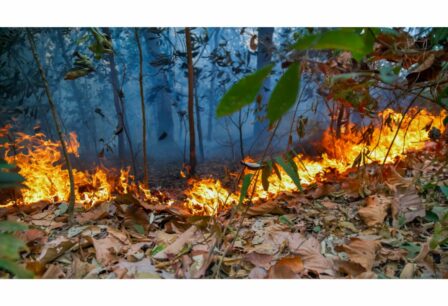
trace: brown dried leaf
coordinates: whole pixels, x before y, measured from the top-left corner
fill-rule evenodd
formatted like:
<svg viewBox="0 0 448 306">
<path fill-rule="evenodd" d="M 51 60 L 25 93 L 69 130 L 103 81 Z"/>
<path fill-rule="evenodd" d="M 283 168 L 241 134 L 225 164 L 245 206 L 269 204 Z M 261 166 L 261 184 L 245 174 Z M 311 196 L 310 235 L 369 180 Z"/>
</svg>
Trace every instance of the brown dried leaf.
<svg viewBox="0 0 448 306">
<path fill-rule="evenodd" d="M 285 279 L 300 278 L 300 274 L 304 271 L 304 265 L 300 256 L 295 256 L 291 257 L 286 257 L 281 259 L 273 266 L 269 270 L 268 274 L 268 278 L 273 279 Z"/>
<path fill-rule="evenodd" d="M 248 276 L 249 279 L 262 279 L 266 278 L 268 274 L 266 270 L 262 268 L 258 267 L 254 267 L 250 272 Z"/>
<path fill-rule="evenodd" d="M 195 233 L 199 233 L 199 232 L 196 226 L 191 226 L 191 227 L 178 237 L 176 241 L 175 241 L 166 248 L 152 257 L 159 259 L 167 259 L 169 254 L 170 255 L 175 255 L 179 253 L 185 245 L 186 244 L 190 243 L 196 239 L 198 235 Z"/>
<path fill-rule="evenodd" d="M 278 201 L 272 200 L 250 207 L 247 211 L 247 215 L 250 217 L 259 216 L 267 214 L 273 214 L 282 215 L 286 213 L 280 206 L 281 205 Z"/>
<path fill-rule="evenodd" d="M 357 238 L 352 238 L 348 244 L 345 244 L 337 248 L 338 251 L 342 251 L 346 252 L 349 257 L 350 261 L 358 264 L 366 270 L 364 271 L 371 271 L 374 265 L 376 254 L 379 250 L 381 246 L 380 242 L 376 240 L 364 240 Z"/>
<path fill-rule="evenodd" d="M 304 266 L 307 271 L 311 271 L 319 275 L 323 274 L 333 276 L 335 275 L 335 273 L 332 262 L 328 259 L 323 256 L 320 252 L 320 244 L 318 240 L 313 237 L 311 237 L 303 242 L 297 249 L 293 250 L 294 253 L 300 255 L 304 263 Z"/>
<path fill-rule="evenodd" d="M 61 268 L 60 265 L 55 264 L 51 264 L 46 271 L 42 277 L 44 279 L 63 279 L 65 278 L 65 274 Z"/>
<path fill-rule="evenodd" d="M 369 196 L 366 200 L 366 206 L 359 209 L 358 212 L 363 221 L 370 227 L 378 224 L 382 224 L 384 220 L 387 215 L 387 211 L 391 203 L 391 199 L 385 196 L 379 195 Z"/>
<path fill-rule="evenodd" d="M 124 245 L 117 238 L 112 235 L 108 235 L 108 236 L 101 239 L 97 239 L 93 238 L 92 240 L 95 251 L 97 261 L 104 266 L 107 266 L 117 261 L 118 259 L 118 255 L 124 250 Z"/>
<path fill-rule="evenodd" d="M 244 259 L 249 262 L 253 264 L 256 267 L 261 267 L 267 270 L 271 267 L 271 261 L 273 260 L 273 256 L 271 255 L 264 254 L 260 254 L 256 252 L 250 252 L 249 254 L 245 255 Z"/>
<path fill-rule="evenodd" d="M 50 262 L 57 258 L 63 254 L 73 246 L 76 244 L 72 241 L 62 236 L 60 236 L 55 239 L 47 243 L 42 249 L 41 253 L 38 257 L 37 260 L 42 263 L 45 264 Z"/>
</svg>

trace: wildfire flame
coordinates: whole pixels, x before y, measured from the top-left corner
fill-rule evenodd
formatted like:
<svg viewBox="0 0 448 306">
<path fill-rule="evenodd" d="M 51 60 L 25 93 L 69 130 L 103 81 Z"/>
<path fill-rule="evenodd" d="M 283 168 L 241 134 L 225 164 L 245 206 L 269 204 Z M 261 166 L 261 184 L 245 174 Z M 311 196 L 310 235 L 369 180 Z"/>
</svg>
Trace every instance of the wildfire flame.
<svg viewBox="0 0 448 306">
<path fill-rule="evenodd" d="M 363 153 L 365 164 L 385 161 L 389 163 L 411 150 L 424 149 L 425 143 L 429 138 L 428 129 L 434 127 L 444 132 L 443 120 L 448 113 L 433 114 L 423 109 L 412 108 L 404 119 L 401 113 L 388 109 L 379 114 L 377 123 L 357 129 L 355 124 L 346 124 L 337 139 L 329 128 L 324 134 L 322 144 L 326 151 L 318 158 L 310 158 L 299 154 L 294 157 L 302 185 L 308 185 L 325 178 L 325 173 L 331 170 L 343 173 L 352 167 Z M 70 193 L 68 173 L 65 169 L 59 143 L 49 140 L 42 132 L 32 135 L 16 132 L 13 142 L 2 144 L 5 160 L 18 166 L 19 174 L 26 178 L 25 185 L 28 187 L 21 190 L 21 198 L 12 204 L 28 205 L 41 201 L 48 201 L 54 203 L 67 200 Z M 135 182 L 128 168 L 118 171 L 98 167 L 89 172 L 73 169 L 76 201 L 88 207 L 112 199 L 116 194 L 137 193 L 147 200 L 155 200 L 150 190 Z M 219 211 L 238 203 L 239 192 L 232 193 L 223 187 L 220 180 L 208 178 L 189 180 L 190 188 L 184 192 L 186 197 L 184 203 L 191 213 L 199 215 L 214 215 Z M 276 175 L 269 176 L 269 187 L 267 191 L 263 189 L 260 175 L 256 176 L 255 189 L 253 201 L 272 198 L 285 191 L 296 191 L 297 187 L 289 176 L 279 167 L 281 179 Z M 78 156 L 79 143 L 75 133 L 70 133 L 67 141 L 69 154 Z M 0 137 L 6 134 L 10 127 L 0 128 Z M 401 125 L 395 138 L 400 121 Z"/>
</svg>

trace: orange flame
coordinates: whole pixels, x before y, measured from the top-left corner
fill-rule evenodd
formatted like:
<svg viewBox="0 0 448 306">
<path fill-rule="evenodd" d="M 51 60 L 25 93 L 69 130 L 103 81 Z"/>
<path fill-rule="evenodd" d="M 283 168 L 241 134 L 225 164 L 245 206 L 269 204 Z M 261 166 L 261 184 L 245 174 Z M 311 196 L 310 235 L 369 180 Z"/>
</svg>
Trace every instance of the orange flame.
<svg viewBox="0 0 448 306">
<path fill-rule="evenodd" d="M 347 124 L 338 139 L 329 128 L 324 134 L 322 142 L 326 152 L 319 157 L 313 159 L 300 154 L 294 157 L 302 185 L 308 185 L 325 178 L 325 173 L 332 169 L 341 174 L 351 168 L 363 151 L 365 164 L 385 161 L 389 163 L 411 150 L 423 149 L 428 138 L 428 129 L 433 126 L 444 132 L 443 120 L 447 115 L 446 110 L 436 115 L 424 110 L 412 108 L 404 119 L 402 114 L 389 109 L 382 112 L 378 118 L 380 124 L 364 127 L 357 130 L 354 124 Z M 2 144 L 5 160 L 18 166 L 20 174 L 26 179 L 25 184 L 28 188 L 21 191 L 21 198 L 15 204 L 32 204 L 40 201 L 57 202 L 67 200 L 70 192 L 68 174 L 64 165 L 59 143 L 48 140 L 42 132 L 33 135 L 17 132 L 14 136 L 14 142 Z M 75 200 L 87 207 L 112 199 L 115 194 L 133 193 L 143 197 L 147 201 L 158 201 L 157 197 L 141 184 L 136 184 L 129 167 L 118 171 L 98 167 L 92 171 L 73 170 L 75 182 Z M 237 203 L 239 199 L 239 192 L 232 193 L 222 186 L 221 181 L 208 178 L 204 179 L 189 180 L 190 187 L 185 191 L 186 198 L 184 203 L 191 213 L 198 215 L 212 215 Z M 297 187 L 289 176 L 279 167 L 281 179 L 274 175 L 269 176 L 269 187 L 267 191 L 263 189 L 260 175 L 256 176 L 258 181 L 252 183 L 251 188 L 255 187 L 253 202 L 274 197 L 285 191 L 296 191 Z M 70 133 L 67 145 L 69 154 L 78 156 L 79 143 L 75 133 Z M 387 153 L 397 130 L 399 123 L 403 118 L 403 121 L 391 148 Z M 0 137 L 4 136 L 11 127 L 7 126 L 0 130 Z M 169 206 L 174 200 L 166 200 Z"/>
</svg>

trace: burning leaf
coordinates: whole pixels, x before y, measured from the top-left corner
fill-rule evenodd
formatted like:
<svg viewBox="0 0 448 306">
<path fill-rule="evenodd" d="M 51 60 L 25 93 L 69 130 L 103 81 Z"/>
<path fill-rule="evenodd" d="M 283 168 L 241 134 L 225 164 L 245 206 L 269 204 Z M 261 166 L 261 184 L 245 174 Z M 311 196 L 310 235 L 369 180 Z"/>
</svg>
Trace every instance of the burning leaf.
<svg viewBox="0 0 448 306">
<path fill-rule="evenodd" d="M 285 279 L 300 278 L 300 274 L 304 271 L 304 265 L 300 256 L 295 256 L 291 257 L 286 257 L 281 259 L 273 266 L 269 269 L 268 274 L 268 278 L 275 279 Z"/>
<path fill-rule="evenodd" d="M 370 227 L 378 224 L 382 224 L 384 220 L 387 215 L 387 211 L 391 204 L 391 199 L 385 196 L 379 195 L 369 196 L 366 200 L 366 206 L 359 209 L 358 212 L 364 222 Z"/>
</svg>

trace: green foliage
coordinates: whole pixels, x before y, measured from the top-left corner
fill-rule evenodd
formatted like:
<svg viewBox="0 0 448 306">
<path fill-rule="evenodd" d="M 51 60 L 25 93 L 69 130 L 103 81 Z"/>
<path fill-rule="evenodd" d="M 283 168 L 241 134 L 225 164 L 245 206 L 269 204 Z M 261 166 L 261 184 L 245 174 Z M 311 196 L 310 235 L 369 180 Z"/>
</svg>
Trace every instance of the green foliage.
<svg viewBox="0 0 448 306">
<path fill-rule="evenodd" d="M 434 227 L 434 231 L 429 243 L 431 249 L 435 249 L 439 246 L 448 243 L 448 212 L 446 212 L 439 222 L 435 223 Z"/>
<path fill-rule="evenodd" d="M 297 99 L 299 93 L 300 87 L 300 67 L 299 63 L 293 63 L 282 76 L 275 87 L 270 97 L 267 107 L 267 116 L 272 124 L 274 122 L 279 119 L 293 106 Z"/>
<path fill-rule="evenodd" d="M 99 60 L 100 59 L 101 59 L 104 54 L 113 54 L 112 43 L 111 38 L 106 35 L 95 28 L 91 28 L 91 31 L 94 37 L 95 41 L 92 45 L 89 46 L 89 50 L 91 50 L 94 54 L 95 59 Z"/>
<path fill-rule="evenodd" d="M 274 65 L 269 65 L 247 76 L 246 76 L 233 85 L 225 94 L 222 98 L 217 107 L 216 113 L 218 117 L 229 115 L 239 110 L 243 107 L 253 102 L 254 101 L 262 86 L 264 81 L 271 71 Z"/>
<path fill-rule="evenodd" d="M 67 72 L 64 76 L 65 81 L 66 80 L 74 80 L 76 79 L 87 75 L 95 70 L 92 63 L 88 57 L 76 51 L 74 55 L 76 58 L 74 63 L 74 67 Z"/>
<path fill-rule="evenodd" d="M 353 58 L 359 61 L 365 56 L 373 51 L 374 35 L 367 29 L 337 29 L 321 33 L 304 36 L 295 43 L 294 48 L 299 50 L 314 49 L 318 50 L 327 49 L 331 49 L 349 51 L 352 53 Z"/>
<path fill-rule="evenodd" d="M 20 182 L 21 183 L 25 180 L 22 176 L 15 172 L 11 172 L 8 170 L 15 168 L 15 165 L 8 164 L 7 162 L 2 159 L 0 159 L 0 189 L 5 188 L 18 187 Z"/>
<path fill-rule="evenodd" d="M 19 278 L 32 278 L 33 274 L 29 271 L 24 268 L 17 262 L 20 258 L 20 252 L 27 250 L 26 244 L 21 240 L 17 238 L 13 235 L 14 232 L 26 230 L 28 227 L 22 224 L 10 221 L 0 221 L 0 269 L 6 270 L 14 275 Z"/>
<path fill-rule="evenodd" d="M 251 182 L 252 176 L 252 174 L 246 174 L 243 179 L 243 181 L 240 192 L 239 204 L 242 204 L 243 201 L 246 197 L 248 190 L 249 187 Z"/>
<path fill-rule="evenodd" d="M 300 181 L 300 178 L 298 173 L 296 169 L 292 166 L 290 161 L 286 161 L 281 157 L 276 157 L 275 159 L 278 164 L 283 168 L 288 175 L 293 181 L 296 186 L 297 186 L 299 190 L 303 191 Z"/>
</svg>

